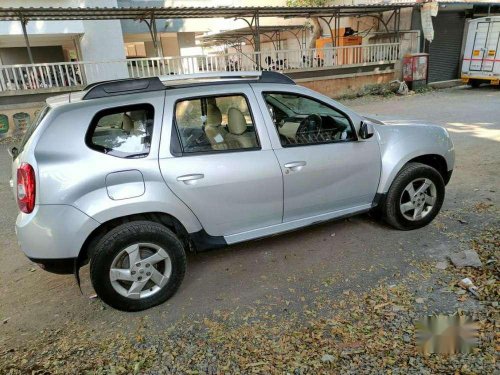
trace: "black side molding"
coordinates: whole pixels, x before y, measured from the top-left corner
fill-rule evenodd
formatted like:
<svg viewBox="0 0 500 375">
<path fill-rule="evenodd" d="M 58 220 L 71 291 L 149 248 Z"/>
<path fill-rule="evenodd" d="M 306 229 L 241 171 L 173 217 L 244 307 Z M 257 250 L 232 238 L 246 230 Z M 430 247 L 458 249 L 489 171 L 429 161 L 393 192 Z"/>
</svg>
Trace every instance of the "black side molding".
<svg viewBox="0 0 500 375">
<path fill-rule="evenodd" d="M 378 193 L 378 191 L 375 195 L 375 196 L 372 203 L 372 207 L 376 207 L 380 205 L 385 200 L 386 194 L 387 193 Z"/>
</svg>

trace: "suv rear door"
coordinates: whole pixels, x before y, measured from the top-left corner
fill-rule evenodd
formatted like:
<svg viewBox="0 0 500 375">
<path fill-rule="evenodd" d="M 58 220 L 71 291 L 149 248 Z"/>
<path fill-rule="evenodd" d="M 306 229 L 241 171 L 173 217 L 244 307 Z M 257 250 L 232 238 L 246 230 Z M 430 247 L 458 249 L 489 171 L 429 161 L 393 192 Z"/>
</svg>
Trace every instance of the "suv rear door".
<svg viewBox="0 0 500 375">
<path fill-rule="evenodd" d="M 177 89 L 167 92 L 159 162 L 162 175 L 169 187 L 197 216 L 207 233 L 213 236 L 223 236 L 248 231 L 282 222 L 283 202 L 283 183 L 281 170 L 271 146 L 267 130 L 253 92 L 248 84 L 230 84 L 225 86 L 219 85 Z"/>
</svg>

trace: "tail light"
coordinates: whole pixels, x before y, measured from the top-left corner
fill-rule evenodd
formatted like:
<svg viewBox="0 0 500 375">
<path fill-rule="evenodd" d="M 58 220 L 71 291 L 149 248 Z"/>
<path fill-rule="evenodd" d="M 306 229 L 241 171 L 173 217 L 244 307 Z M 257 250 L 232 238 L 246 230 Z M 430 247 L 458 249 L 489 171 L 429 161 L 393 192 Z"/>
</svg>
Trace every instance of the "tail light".
<svg viewBox="0 0 500 375">
<path fill-rule="evenodd" d="M 26 163 L 22 163 L 17 172 L 17 197 L 18 205 L 21 211 L 25 213 L 30 213 L 34 210 L 35 200 L 36 187 L 35 174 L 33 168 L 30 164 Z"/>
</svg>

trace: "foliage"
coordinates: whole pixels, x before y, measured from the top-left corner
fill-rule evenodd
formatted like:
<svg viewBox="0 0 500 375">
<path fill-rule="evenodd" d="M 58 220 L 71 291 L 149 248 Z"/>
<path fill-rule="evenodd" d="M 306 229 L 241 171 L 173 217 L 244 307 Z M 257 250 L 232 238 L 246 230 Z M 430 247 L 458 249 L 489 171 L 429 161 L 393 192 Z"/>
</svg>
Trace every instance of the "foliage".
<svg viewBox="0 0 500 375">
<path fill-rule="evenodd" d="M 485 300 L 492 302 L 472 313 L 478 319 L 480 344 L 472 353 L 462 353 L 451 356 L 425 355 L 419 352 L 415 339 L 416 332 L 415 321 L 425 314 L 414 286 L 429 281 L 429 286 L 446 280 L 438 280 L 445 275 L 455 281 L 461 273 L 437 271 L 432 265 L 418 264 L 419 272 L 412 272 L 395 284 L 383 282 L 364 293 L 344 289 L 340 298 L 332 299 L 320 292 L 332 288 L 335 283 L 319 288 L 315 295 L 298 293 L 286 300 L 257 304 L 249 310 L 217 310 L 210 316 L 180 320 L 165 331 L 154 329 L 146 318 L 134 333 L 99 332 L 104 336 L 97 340 L 95 328 L 76 323 L 54 331 L 44 331 L 25 348 L 8 350 L 0 355 L 0 373 L 15 374 L 37 373 L 64 374 L 126 374 L 151 373 L 166 374 L 273 373 L 279 374 L 360 373 L 410 373 L 421 374 L 448 373 L 461 374 L 494 373 L 496 366 L 495 340 L 498 293 L 498 250 L 500 235 L 498 228 L 487 228 L 471 240 L 472 246 L 490 266 L 482 270 L 471 271 Z M 457 301 L 464 301 L 469 297 L 461 293 Z M 303 306 L 294 311 L 296 305 Z M 461 290 L 453 286 L 456 292 Z"/>
<path fill-rule="evenodd" d="M 287 6 L 291 7 L 310 6 L 324 6 L 329 5 L 329 1 L 327 0 L 287 0 Z"/>
<path fill-rule="evenodd" d="M 366 96 L 377 96 L 390 97 L 395 94 L 394 90 L 390 84 L 367 84 L 357 91 L 353 90 L 342 95 L 337 99 L 344 100 L 353 99 Z"/>
</svg>

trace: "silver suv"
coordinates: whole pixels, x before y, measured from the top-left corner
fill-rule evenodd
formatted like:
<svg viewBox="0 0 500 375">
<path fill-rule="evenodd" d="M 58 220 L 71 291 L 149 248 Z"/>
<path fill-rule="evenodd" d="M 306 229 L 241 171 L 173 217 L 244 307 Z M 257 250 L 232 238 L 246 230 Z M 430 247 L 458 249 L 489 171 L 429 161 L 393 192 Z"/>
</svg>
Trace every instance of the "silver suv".
<svg viewBox="0 0 500 375">
<path fill-rule="evenodd" d="M 187 251 L 200 251 L 276 234 L 332 219 L 374 210 L 392 226 L 402 230 L 420 228 L 429 223 L 439 212 L 454 165 L 454 148 L 446 130 L 438 126 L 409 124 L 387 124 L 361 116 L 333 100 L 300 86 L 284 75 L 273 72 L 237 72 L 147 78 L 102 82 L 88 86 L 84 91 L 50 98 L 19 145 L 11 149 L 13 160 L 13 186 L 20 210 L 16 223 L 16 230 L 20 245 L 25 254 L 45 270 L 58 273 L 78 273 L 81 266 L 90 261 L 90 276 L 96 292 L 104 302 L 118 309 L 131 311 L 142 310 L 164 302 L 179 288 L 185 272 Z"/>
</svg>

